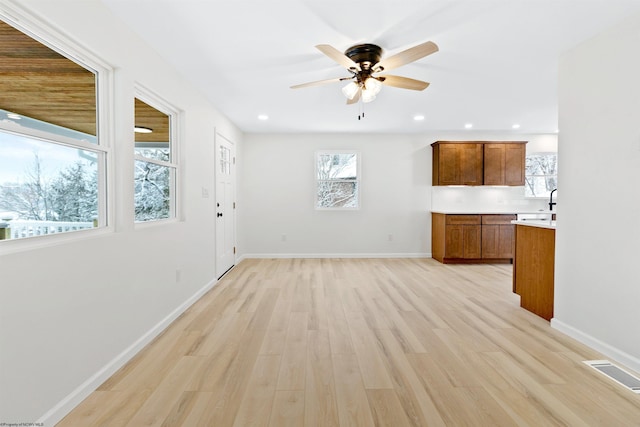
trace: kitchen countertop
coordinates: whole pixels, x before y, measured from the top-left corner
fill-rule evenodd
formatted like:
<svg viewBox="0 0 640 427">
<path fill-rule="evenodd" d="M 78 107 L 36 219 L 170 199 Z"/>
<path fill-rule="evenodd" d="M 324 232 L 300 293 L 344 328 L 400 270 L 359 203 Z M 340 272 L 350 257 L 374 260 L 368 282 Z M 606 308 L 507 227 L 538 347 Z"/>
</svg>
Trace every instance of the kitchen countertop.
<svg viewBox="0 0 640 427">
<path fill-rule="evenodd" d="M 517 220 L 515 221 L 511 221 L 512 224 L 519 225 L 537 227 L 541 228 L 556 229 L 556 220 Z"/>
<path fill-rule="evenodd" d="M 552 214 L 556 214 L 556 211 L 551 211 L 517 210 L 506 210 L 502 211 L 494 210 L 485 211 L 471 210 L 462 210 L 458 211 L 450 210 L 432 210 L 431 213 L 445 214 L 454 215 L 459 214 L 466 215 L 483 214 L 487 215 L 494 214 L 500 215 L 509 214 L 532 214 L 539 215 Z"/>
</svg>

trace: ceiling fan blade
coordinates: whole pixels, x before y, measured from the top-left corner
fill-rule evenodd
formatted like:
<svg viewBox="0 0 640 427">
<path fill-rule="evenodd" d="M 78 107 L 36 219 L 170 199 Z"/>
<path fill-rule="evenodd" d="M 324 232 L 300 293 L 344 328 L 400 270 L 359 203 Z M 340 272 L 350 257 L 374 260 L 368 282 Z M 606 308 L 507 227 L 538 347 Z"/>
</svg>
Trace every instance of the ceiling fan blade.
<svg viewBox="0 0 640 427">
<path fill-rule="evenodd" d="M 322 85 L 341 81 L 346 80 L 350 80 L 353 78 L 351 77 L 344 77 L 342 78 L 334 78 L 311 82 L 296 85 L 289 87 L 292 89 L 296 89 L 308 87 L 318 86 Z"/>
<path fill-rule="evenodd" d="M 415 46 L 411 48 L 407 49 L 381 61 L 374 68 L 380 68 L 380 70 L 390 70 L 415 61 L 438 51 L 438 46 L 430 41 Z"/>
<path fill-rule="evenodd" d="M 354 70 L 361 71 L 360 66 L 344 54 L 335 48 L 329 45 L 325 44 L 315 45 L 315 47 L 327 56 L 339 64 L 343 66 L 349 70 Z"/>
<path fill-rule="evenodd" d="M 355 96 L 351 99 L 347 99 L 347 105 L 355 104 L 356 103 L 360 100 L 362 92 L 361 88 L 360 90 L 359 88 Z"/>
<path fill-rule="evenodd" d="M 390 75 L 375 76 L 379 80 L 385 85 L 395 87 L 419 91 L 426 89 L 431 83 L 405 77 Z"/>
</svg>

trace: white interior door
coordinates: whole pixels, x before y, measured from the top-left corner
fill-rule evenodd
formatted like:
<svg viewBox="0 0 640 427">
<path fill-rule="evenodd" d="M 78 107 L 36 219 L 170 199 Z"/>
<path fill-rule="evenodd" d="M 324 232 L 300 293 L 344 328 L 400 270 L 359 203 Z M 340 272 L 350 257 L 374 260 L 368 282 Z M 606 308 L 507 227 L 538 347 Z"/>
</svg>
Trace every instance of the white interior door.
<svg viewBox="0 0 640 427">
<path fill-rule="evenodd" d="M 216 132 L 216 254 L 216 270 L 218 279 L 235 264 L 235 147 L 233 143 L 221 135 Z"/>
</svg>

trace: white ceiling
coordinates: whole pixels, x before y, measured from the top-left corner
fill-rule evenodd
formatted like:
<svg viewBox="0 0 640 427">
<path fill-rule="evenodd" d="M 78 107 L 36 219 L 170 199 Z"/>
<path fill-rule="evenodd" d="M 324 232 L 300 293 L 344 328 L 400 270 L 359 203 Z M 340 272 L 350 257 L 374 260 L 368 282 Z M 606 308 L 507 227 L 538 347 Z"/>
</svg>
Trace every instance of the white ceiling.
<svg viewBox="0 0 640 427">
<path fill-rule="evenodd" d="M 512 131 L 512 124 L 519 123 L 521 133 L 549 133 L 557 130 L 557 79 L 558 59 L 565 51 L 640 10 L 640 0 L 319 0 L 102 0 L 182 74 L 203 92 L 215 106 L 245 132 L 363 132 L 408 133 L 463 129 L 466 123 L 473 123 L 473 130 Z M 391 73 L 430 82 L 432 86 L 421 92 L 385 87 L 374 102 L 364 105 L 365 119 L 357 120 L 361 104 L 346 106 L 340 83 L 294 90 L 288 88 L 294 84 L 349 75 L 345 70 L 315 48 L 316 44 L 329 44 L 342 51 L 357 43 L 375 43 L 384 49 L 383 58 L 430 39 L 440 47 L 439 52 L 397 69 Z M 269 115 L 268 121 L 257 120 L 259 113 Z M 420 123 L 412 119 L 418 114 L 426 116 Z"/>
</svg>

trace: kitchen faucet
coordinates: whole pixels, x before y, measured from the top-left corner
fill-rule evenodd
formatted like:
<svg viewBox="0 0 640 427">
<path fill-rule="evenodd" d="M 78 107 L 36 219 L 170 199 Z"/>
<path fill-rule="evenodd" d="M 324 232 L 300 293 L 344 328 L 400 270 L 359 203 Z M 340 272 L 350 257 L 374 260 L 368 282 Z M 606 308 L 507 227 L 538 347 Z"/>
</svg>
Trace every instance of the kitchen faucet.
<svg viewBox="0 0 640 427">
<path fill-rule="evenodd" d="M 553 202 L 553 193 L 557 191 L 557 188 L 556 188 L 552 190 L 550 194 L 549 208 L 551 212 L 553 210 L 553 206 L 557 204 L 556 202 Z"/>
</svg>

